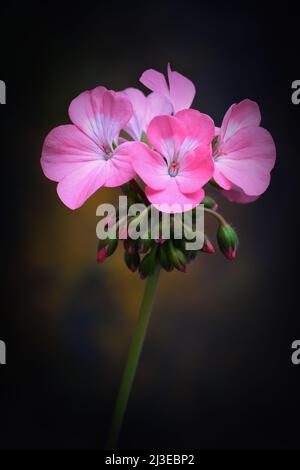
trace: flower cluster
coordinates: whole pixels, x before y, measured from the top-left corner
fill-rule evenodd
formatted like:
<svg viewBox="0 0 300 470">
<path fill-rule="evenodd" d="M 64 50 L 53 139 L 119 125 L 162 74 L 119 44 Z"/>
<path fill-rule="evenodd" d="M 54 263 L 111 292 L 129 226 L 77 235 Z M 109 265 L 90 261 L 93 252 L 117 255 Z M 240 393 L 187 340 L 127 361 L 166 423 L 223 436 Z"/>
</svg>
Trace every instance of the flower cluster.
<svg viewBox="0 0 300 470">
<path fill-rule="evenodd" d="M 219 129 L 211 117 L 191 108 L 195 93 L 195 87 L 191 81 L 173 69 L 168 65 L 167 80 L 163 74 L 151 69 L 144 72 L 139 81 L 152 91 L 146 97 L 139 89 L 131 88 L 116 92 L 101 86 L 82 93 L 70 103 L 69 116 L 72 123 L 54 128 L 46 137 L 42 152 L 41 164 L 45 175 L 50 179 L 57 182 L 57 192 L 63 203 L 72 210 L 78 208 L 101 187 L 113 187 L 130 188 L 133 202 L 141 198 L 161 211 L 170 213 L 181 212 L 195 208 L 205 200 L 207 212 L 215 213 L 216 206 L 207 207 L 209 198 L 205 198 L 204 186 L 208 183 L 214 186 L 228 200 L 243 203 L 254 201 L 267 189 L 276 155 L 275 145 L 269 132 L 260 126 L 261 117 L 258 104 L 248 99 L 232 105 L 226 113 Z M 188 255 L 170 239 L 166 248 L 163 244 L 151 248 L 147 256 L 160 260 L 161 265 L 166 269 L 174 267 L 184 271 Z M 237 239 L 231 233 L 232 229 L 220 215 L 218 238 L 219 246 L 229 259 L 235 258 Z M 146 249 L 126 242 L 125 247 L 125 261 L 133 271 L 141 266 L 139 253 Z M 113 250 L 105 244 L 99 251 L 98 260 L 105 259 Z M 201 251 L 215 251 L 207 238 Z"/>
</svg>

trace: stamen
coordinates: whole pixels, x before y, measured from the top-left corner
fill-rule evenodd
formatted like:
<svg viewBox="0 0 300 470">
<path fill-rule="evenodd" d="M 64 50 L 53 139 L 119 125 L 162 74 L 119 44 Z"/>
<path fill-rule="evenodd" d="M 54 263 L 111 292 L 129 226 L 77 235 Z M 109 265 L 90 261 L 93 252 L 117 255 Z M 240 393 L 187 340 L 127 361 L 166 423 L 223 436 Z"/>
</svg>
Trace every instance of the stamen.
<svg viewBox="0 0 300 470">
<path fill-rule="evenodd" d="M 169 175 L 173 177 L 177 176 L 179 169 L 179 163 L 176 161 L 174 161 L 170 164 L 169 169 Z"/>
</svg>

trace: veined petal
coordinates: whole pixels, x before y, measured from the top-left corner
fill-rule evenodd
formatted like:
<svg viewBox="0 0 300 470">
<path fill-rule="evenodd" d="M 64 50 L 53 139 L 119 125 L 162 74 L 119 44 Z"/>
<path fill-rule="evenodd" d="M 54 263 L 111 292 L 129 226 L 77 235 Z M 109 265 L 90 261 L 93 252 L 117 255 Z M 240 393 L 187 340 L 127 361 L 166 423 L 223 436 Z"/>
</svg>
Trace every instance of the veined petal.
<svg viewBox="0 0 300 470">
<path fill-rule="evenodd" d="M 260 126 L 261 116 L 258 104 L 256 102 L 246 99 L 237 104 L 234 104 L 229 108 L 224 117 L 221 128 L 220 136 L 220 140 L 221 144 L 226 141 L 235 133 L 240 129 L 251 126 Z"/>
<path fill-rule="evenodd" d="M 86 162 L 63 178 L 57 185 L 57 193 L 64 204 L 71 209 L 79 208 L 91 195 L 104 185 L 106 178 L 106 164 L 108 163 L 103 160 Z"/>
<path fill-rule="evenodd" d="M 215 161 L 214 166 L 214 171 L 213 178 L 218 185 L 222 188 L 226 190 L 230 190 L 231 189 L 233 185 L 232 184 L 222 173 L 219 168 L 218 164 Z"/>
<path fill-rule="evenodd" d="M 263 193 L 269 185 L 270 181 L 270 173 L 261 162 L 249 159 L 244 160 L 230 159 L 221 159 L 218 164 L 219 170 L 222 174 L 234 184 L 240 187 L 248 196 L 257 196 Z"/>
<path fill-rule="evenodd" d="M 133 110 L 133 114 L 129 122 L 125 125 L 124 130 L 135 140 L 140 140 L 142 133 L 145 128 L 146 101 L 147 101 L 145 96 L 139 89 L 133 88 L 128 88 L 118 93 L 128 98 L 132 104 Z"/>
<path fill-rule="evenodd" d="M 147 137 L 151 145 L 158 151 L 170 162 L 179 155 L 181 145 L 185 138 L 185 130 L 183 124 L 176 117 L 172 116 L 156 116 L 151 122 L 147 130 Z"/>
<path fill-rule="evenodd" d="M 263 163 L 269 171 L 274 167 L 276 156 L 275 144 L 271 135 L 267 130 L 261 127 L 248 127 L 238 130 L 226 143 L 222 148 L 224 155 L 219 158 L 220 161 L 226 158 L 241 160 L 244 159 L 254 159 L 265 163 Z"/>
<path fill-rule="evenodd" d="M 131 117 L 133 113 L 132 105 L 128 99 L 119 95 L 113 91 L 106 91 L 103 95 L 103 105 L 102 126 L 106 142 L 110 145 L 118 137 L 120 132 L 124 127 Z"/>
<path fill-rule="evenodd" d="M 183 110 L 177 113 L 175 117 L 181 121 L 185 128 L 186 134 L 185 143 L 184 141 L 183 147 L 187 147 L 185 151 L 190 151 L 199 146 L 210 145 L 215 135 L 215 126 L 213 120 L 209 116 L 198 111 L 193 109 L 189 109 L 187 110 Z"/>
<path fill-rule="evenodd" d="M 242 189 L 248 196 L 257 196 L 263 193 L 268 187 L 270 180 L 270 172 L 274 166 L 276 157 L 276 152 L 275 145 L 271 136 L 268 131 L 260 127 L 250 127 L 241 129 L 231 137 L 224 146 L 225 155 L 217 159 L 215 163 L 222 174 L 235 185 Z"/>
<path fill-rule="evenodd" d="M 139 90 L 134 88 L 129 88 L 119 93 L 129 99 L 133 108 L 133 114 L 131 120 L 125 125 L 124 129 L 133 139 L 139 141 L 144 131 L 145 133 L 150 122 L 155 116 L 162 115 L 168 115 L 172 113 L 172 106 L 166 98 L 160 94 L 153 92 L 146 96 Z"/>
<path fill-rule="evenodd" d="M 42 150 L 41 165 L 45 175 L 50 179 L 55 181 L 59 181 L 72 172 L 88 162 L 103 160 L 103 153 L 100 148 L 96 145 L 94 141 L 85 134 L 74 125 L 63 125 L 53 129 L 46 137 Z"/>
<path fill-rule="evenodd" d="M 132 107 L 130 101 L 126 98 L 112 91 L 107 90 L 103 87 L 97 87 L 95 89 L 83 92 L 71 102 L 69 109 L 69 114 L 70 118 L 75 125 L 94 140 L 95 144 L 111 147 L 112 142 L 118 137 L 120 131 L 130 119 L 132 115 Z"/>
<path fill-rule="evenodd" d="M 179 73 L 171 70 L 171 66 L 168 63 L 168 69 L 169 91 L 169 97 L 174 109 L 174 114 L 181 110 L 190 108 L 192 104 L 196 91 L 193 82 Z"/>
<path fill-rule="evenodd" d="M 136 172 L 145 183 L 152 188 L 157 190 L 162 189 L 165 187 L 171 177 L 169 176 L 168 172 L 168 168 L 166 163 L 162 156 L 153 150 L 143 143 L 133 143 L 130 149 L 132 160 L 133 167 Z"/>
<path fill-rule="evenodd" d="M 168 82 L 163 74 L 152 69 L 145 71 L 140 78 L 140 82 L 142 83 L 151 90 L 160 94 L 167 98 L 170 102 L 175 113 L 183 109 L 188 109 L 191 105 L 195 95 L 195 86 L 190 80 L 179 73 L 171 70 L 170 64 L 168 64 Z"/>
<path fill-rule="evenodd" d="M 132 164 L 132 148 L 133 142 L 127 142 L 118 146 L 113 155 L 107 162 L 105 187 L 115 187 L 124 184 L 132 179 L 136 174 Z"/>
<path fill-rule="evenodd" d="M 210 180 L 214 171 L 214 165 L 211 154 L 211 146 L 199 146 L 193 151 L 186 154 L 183 159 L 180 165 L 180 169 L 178 175 L 175 177 L 180 191 L 186 194 L 192 193 L 198 190 Z"/>
</svg>

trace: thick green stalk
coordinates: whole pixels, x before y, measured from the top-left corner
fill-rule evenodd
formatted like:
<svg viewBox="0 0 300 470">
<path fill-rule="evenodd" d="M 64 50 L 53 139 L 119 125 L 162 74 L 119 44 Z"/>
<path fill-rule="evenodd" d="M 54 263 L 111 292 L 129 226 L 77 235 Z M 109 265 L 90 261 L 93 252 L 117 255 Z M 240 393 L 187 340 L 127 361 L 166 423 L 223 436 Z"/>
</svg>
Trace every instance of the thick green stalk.
<svg viewBox="0 0 300 470">
<path fill-rule="evenodd" d="M 108 449 L 115 449 L 116 447 L 124 416 L 128 400 L 134 379 L 145 336 L 151 313 L 156 290 L 158 284 L 160 268 L 157 266 L 154 274 L 147 278 L 145 289 L 140 309 L 138 321 L 136 326 L 122 379 L 117 400 L 115 407 L 108 439 Z"/>
</svg>

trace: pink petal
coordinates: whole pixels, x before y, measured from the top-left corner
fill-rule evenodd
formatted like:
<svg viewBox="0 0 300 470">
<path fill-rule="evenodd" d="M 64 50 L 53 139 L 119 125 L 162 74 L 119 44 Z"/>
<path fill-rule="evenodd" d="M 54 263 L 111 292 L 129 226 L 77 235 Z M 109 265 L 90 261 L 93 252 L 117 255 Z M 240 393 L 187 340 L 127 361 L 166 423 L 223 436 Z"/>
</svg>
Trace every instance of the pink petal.
<svg viewBox="0 0 300 470">
<path fill-rule="evenodd" d="M 198 190 L 210 180 L 214 171 L 214 165 L 211 153 L 211 147 L 207 146 L 201 146 L 203 147 L 198 147 L 192 152 L 186 154 L 183 159 L 180 165 L 180 169 L 178 175 L 173 179 L 176 179 L 180 191 L 186 194 L 192 193 Z"/>
<path fill-rule="evenodd" d="M 176 117 L 172 116 L 156 116 L 151 122 L 147 130 L 147 136 L 149 141 L 151 145 L 165 157 L 169 162 L 173 159 L 175 155 L 179 153 L 181 145 L 185 138 L 185 132 L 183 124 Z"/>
<path fill-rule="evenodd" d="M 146 116 L 145 127 L 144 131 L 146 131 L 149 124 L 154 117 L 161 115 L 171 115 L 173 110 L 172 106 L 168 99 L 161 95 L 153 92 L 147 96 L 147 109 Z"/>
<path fill-rule="evenodd" d="M 107 161 L 105 187 L 115 187 L 124 184 L 134 178 L 136 174 L 133 168 L 132 163 L 132 148 L 133 142 L 127 142 L 118 146 L 115 152 L 111 158 Z"/>
<path fill-rule="evenodd" d="M 228 191 L 224 190 L 220 191 L 221 194 L 227 199 L 231 202 L 242 203 L 242 204 L 249 203 L 253 202 L 258 199 L 259 196 L 249 196 L 244 193 L 241 189 L 236 186 L 235 185 L 234 189 Z"/>
<path fill-rule="evenodd" d="M 167 115 L 172 113 L 172 106 L 168 100 L 163 96 L 157 93 L 151 93 L 146 97 L 140 90 L 133 88 L 129 88 L 119 93 L 121 94 L 129 99 L 133 107 L 133 116 L 124 128 L 125 131 L 135 140 L 140 140 L 143 132 L 146 132 L 148 125 L 153 118 L 158 115 Z"/>
<path fill-rule="evenodd" d="M 102 160 L 93 161 L 87 162 L 79 168 L 76 169 L 66 176 L 58 183 L 57 192 L 60 198 L 65 205 L 71 209 L 75 209 L 79 207 L 96 191 L 102 186 L 104 185 L 106 177 L 106 162 Z"/>
<path fill-rule="evenodd" d="M 222 188 L 226 190 L 230 190 L 232 187 L 232 183 L 221 173 L 217 163 L 215 161 L 213 178 L 218 185 Z"/>
<path fill-rule="evenodd" d="M 190 107 L 195 95 L 195 86 L 191 81 L 179 73 L 171 70 L 170 64 L 168 64 L 168 77 L 169 85 L 167 82 L 163 74 L 152 69 L 145 71 L 140 78 L 140 82 L 142 83 L 151 90 L 160 94 L 167 98 L 172 105 L 174 113 Z"/>
<path fill-rule="evenodd" d="M 191 80 L 188 79 L 179 73 L 171 70 L 170 64 L 168 64 L 168 70 L 169 90 L 169 98 L 173 106 L 174 114 L 181 110 L 190 108 L 194 98 L 196 92 L 195 87 Z"/>
<path fill-rule="evenodd" d="M 132 106 L 130 102 L 127 98 L 121 96 L 113 91 L 106 91 L 103 96 L 103 109 L 102 122 L 103 130 L 106 142 L 110 145 L 118 137 L 120 132 L 124 127 L 131 117 L 133 112 Z"/>
<path fill-rule="evenodd" d="M 95 143 L 100 145 L 111 146 L 112 142 L 118 137 L 120 131 L 130 119 L 132 115 L 132 106 L 128 99 L 112 91 L 108 91 L 103 87 L 99 87 L 82 93 L 71 102 L 69 109 L 69 116 L 73 123 L 94 140 Z"/>
<path fill-rule="evenodd" d="M 184 126 L 186 133 L 186 139 L 189 143 L 189 150 L 192 150 L 196 147 L 203 145 L 210 145 L 215 135 L 215 126 L 213 121 L 208 115 L 201 113 L 196 110 L 191 109 L 187 110 L 182 110 L 176 114 L 176 118 L 180 120 Z"/>
<path fill-rule="evenodd" d="M 260 127 L 250 127 L 241 129 L 232 136 L 221 149 L 226 155 L 216 159 L 215 163 L 221 173 L 231 182 L 242 189 L 248 196 L 257 196 L 263 193 L 268 187 L 270 180 L 270 172 L 274 166 L 276 157 L 276 149 L 272 138 L 268 131 Z"/>
<path fill-rule="evenodd" d="M 128 88 L 123 91 L 120 94 L 127 97 L 130 101 L 132 105 L 133 109 L 133 114 L 130 120 L 123 129 L 135 140 L 140 140 L 143 130 L 145 130 L 145 117 L 147 105 L 147 100 L 144 94 L 139 90 L 135 88 Z"/>
<path fill-rule="evenodd" d="M 163 189 L 167 184 L 169 179 L 171 178 L 168 173 L 168 168 L 166 163 L 162 156 L 157 153 L 149 148 L 146 144 L 142 143 L 136 143 L 131 146 L 132 163 L 134 168 L 136 172 L 145 183 L 154 189 L 159 190 Z"/>
<path fill-rule="evenodd" d="M 55 128 L 48 134 L 45 140 L 42 151 L 41 165 L 45 175 L 50 179 L 55 181 L 59 181 L 73 171 L 81 167 L 91 161 L 97 161 L 103 158 L 103 153 L 95 143 L 85 134 L 73 125 L 64 125 Z"/>
<path fill-rule="evenodd" d="M 220 138 L 221 142 L 225 142 L 235 133 L 240 129 L 245 127 L 254 126 L 260 126 L 261 116 L 258 104 L 256 102 L 246 99 L 237 104 L 234 104 L 229 108 L 224 117 L 221 128 Z"/>
<path fill-rule="evenodd" d="M 168 183 L 166 187 L 162 190 L 158 191 L 148 187 L 146 187 L 146 195 L 149 200 L 157 209 L 167 213 L 185 212 L 197 206 L 201 201 L 204 197 L 204 192 L 202 188 L 195 192 L 187 194 L 183 194 L 180 190 L 177 183 L 176 178 L 170 178 Z M 159 206 L 164 205 L 164 208 Z"/>
<path fill-rule="evenodd" d="M 169 90 L 166 79 L 163 74 L 152 69 L 147 69 L 142 75 L 139 80 L 144 85 L 152 91 L 159 93 L 164 96 L 169 97 Z"/>
</svg>

